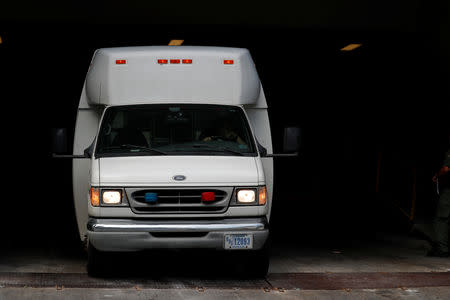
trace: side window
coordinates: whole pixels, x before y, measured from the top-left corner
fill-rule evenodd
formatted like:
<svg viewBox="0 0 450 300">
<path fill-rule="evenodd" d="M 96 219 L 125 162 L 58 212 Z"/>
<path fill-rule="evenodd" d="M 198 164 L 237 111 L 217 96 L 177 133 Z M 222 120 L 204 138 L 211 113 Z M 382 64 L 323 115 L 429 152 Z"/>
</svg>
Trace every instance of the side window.
<svg viewBox="0 0 450 300">
<path fill-rule="evenodd" d="M 109 135 L 107 135 L 108 139 L 107 137 L 108 146 L 110 146 L 115 138 L 116 138 L 119 131 L 123 128 L 124 128 L 124 113 L 121 111 L 119 111 L 115 113 L 111 123 L 109 125 L 108 123 L 110 130 Z"/>
</svg>

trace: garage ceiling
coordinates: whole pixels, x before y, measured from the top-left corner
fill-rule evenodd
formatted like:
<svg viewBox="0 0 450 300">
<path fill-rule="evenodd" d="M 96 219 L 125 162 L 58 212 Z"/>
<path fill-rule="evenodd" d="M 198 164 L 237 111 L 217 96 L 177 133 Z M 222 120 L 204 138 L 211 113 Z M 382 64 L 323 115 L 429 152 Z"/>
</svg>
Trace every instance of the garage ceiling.
<svg viewBox="0 0 450 300">
<path fill-rule="evenodd" d="M 413 32 L 422 26 L 430 11 L 438 11 L 439 4 L 428 3 L 434 1 L 406 0 L 389 1 L 383 0 L 376 1 L 362 0 L 306 0 L 298 1 L 288 0 L 266 1 L 219 0 L 215 1 L 205 0 L 196 1 L 174 0 L 170 1 L 158 0 L 149 1 L 143 0 L 134 0 L 122 1 L 114 0 L 93 2 L 85 0 L 75 1 L 52 1 L 15 0 L 8 3 L 3 2 L 0 12 L 0 21 L 8 22 L 13 21 L 25 21 L 109 23 L 176 24 L 193 24 L 274 25 L 302 28 L 334 28 L 350 30 L 389 30 Z"/>
</svg>

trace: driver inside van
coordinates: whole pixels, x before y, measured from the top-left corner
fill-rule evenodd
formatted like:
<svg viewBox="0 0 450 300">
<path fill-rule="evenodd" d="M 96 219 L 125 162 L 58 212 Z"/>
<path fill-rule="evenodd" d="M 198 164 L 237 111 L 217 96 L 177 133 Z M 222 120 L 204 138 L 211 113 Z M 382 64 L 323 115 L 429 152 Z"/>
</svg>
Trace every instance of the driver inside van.
<svg viewBox="0 0 450 300">
<path fill-rule="evenodd" d="M 235 132 L 231 129 L 231 123 L 228 121 L 224 121 L 220 127 L 212 129 L 212 134 L 207 133 L 207 136 L 202 139 L 202 140 L 206 142 L 210 141 L 221 140 L 235 142 L 239 144 L 244 145 L 246 144 L 240 136 Z"/>
</svg>

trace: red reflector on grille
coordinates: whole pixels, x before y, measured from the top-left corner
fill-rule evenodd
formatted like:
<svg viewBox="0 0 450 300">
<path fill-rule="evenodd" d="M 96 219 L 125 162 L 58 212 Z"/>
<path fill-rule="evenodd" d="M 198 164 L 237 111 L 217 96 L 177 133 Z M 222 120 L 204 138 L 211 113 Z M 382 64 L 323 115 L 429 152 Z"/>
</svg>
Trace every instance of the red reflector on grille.
<svg viewBox="0 0 450 300">
<path fill-rule="evenodd" d="M 183 59 L 182 62 L 184 64 L 192 64 L 192 59 Z"/>
<path fill-rule="evenodd" d="M 215 199 L 215 193 L 213 192 L 203 192 L 201 195 L 201 200 L 206 202 L 210 201 L 214 201 Z"/>
<path fill-rule="evenodd" d="M 126 64 L 126 60 L 122 60 L 124 59 L 120 60 L 116 60 L 116 64 Z"/>
<path fill-rule="evenodd" d="M 224 64 L 234 64 L 234 60 L 224 60 Z"/>
<path fill-rule="evenodd" d="M 180 63 L 180 59 L 171 59 L 170 62 L 172 64 L 179 64 Z"/>
<path fill-rule="evenodd" d="M 166 59 L 159 59 L 157 60 L 158 64 L 167 64 L 168 62 L 168 60 Z"/>
</svg>

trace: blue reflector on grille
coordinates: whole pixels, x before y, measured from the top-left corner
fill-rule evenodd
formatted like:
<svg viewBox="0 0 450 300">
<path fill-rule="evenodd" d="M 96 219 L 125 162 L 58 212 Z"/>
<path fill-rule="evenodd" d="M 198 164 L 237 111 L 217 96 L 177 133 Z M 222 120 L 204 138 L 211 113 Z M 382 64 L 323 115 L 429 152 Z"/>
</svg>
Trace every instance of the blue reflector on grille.
<svg viewBox="0 0 450 300">
<path fill-rule="evenodd" d="M 157 197 L 158 199 L 157 193 L 145 193 L 145 198 L 144 196 L 145 202 L 149 203 L 153 203 L 157 202 Z"/>
</svg>

